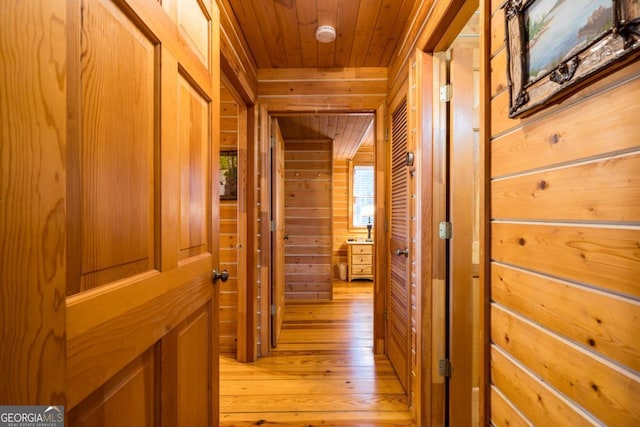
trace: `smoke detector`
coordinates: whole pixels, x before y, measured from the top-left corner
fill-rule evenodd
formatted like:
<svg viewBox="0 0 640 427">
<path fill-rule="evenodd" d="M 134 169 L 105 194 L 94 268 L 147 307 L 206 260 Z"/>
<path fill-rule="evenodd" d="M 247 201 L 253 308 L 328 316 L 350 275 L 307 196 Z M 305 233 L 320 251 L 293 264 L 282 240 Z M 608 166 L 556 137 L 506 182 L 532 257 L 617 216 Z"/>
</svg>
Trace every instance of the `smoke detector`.
<svg viewBox="0 0 640 427">
<path fill-rule="evenodd" d="M 336 31 L 334 27 L 330 26 L 319 26 L 316 31 L 316 38 L 319 42 L 324 43 L 328 43 L 334 41 L 336 37 Z"/>
</svg>

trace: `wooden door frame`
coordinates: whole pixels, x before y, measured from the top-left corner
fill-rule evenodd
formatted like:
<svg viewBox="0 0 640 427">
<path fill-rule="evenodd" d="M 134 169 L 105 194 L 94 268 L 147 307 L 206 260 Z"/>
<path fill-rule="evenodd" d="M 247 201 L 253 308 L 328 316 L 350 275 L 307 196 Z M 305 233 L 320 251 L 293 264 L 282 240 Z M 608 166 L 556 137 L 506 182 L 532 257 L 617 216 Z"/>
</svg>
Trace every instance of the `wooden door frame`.
<svg viewBox="0 0 640 427">
<path fill-rule="evenodd" d="M 286 267 L 285 256 L 285 229 L 286 225 L 284 205 L 285 189 L 285 175 L 286 171 L 284 157 L 285 153 L 284 142 L 277 117 L 271 116 L 270 125 L 271 161 L 272 168 L 270 172 L 271 180 L 271 210 L 272 214 L 271 221 L 271 246 L 272 254 L 270 292 L 270 321 L 269 325 L 271 329 L 270 344 L 271 348 L 277 347 L 280 332 L 284 315 L 285 295 L 285 286 L 284 282 L 278 286 L 277 279 L 284 279 Z M 279 196 L 283 200 L 278 200 Z"/>
<path fill-rule="evenodd" d="M 426 61 L 432 65 L 426 66 L 424 76 L 433 83 L 431 88 L 425 87 L 425 99 L 432 98 L 432 102 L 427 102 L 421 106 L 423 120 L 422 129 L 426 131 L 421 140 L 422 159 L 425 163 L 420 181 L 422 199 L 431 198 L 432 209 L 422 209 L 420 222 L 422 229 L 422 246 L 421 265 L 426 267 L 422 275 L 432 282 L 422 284 L 424 290 L 431 288 L 431 292 L 423 292 L 422 298 L 423 310 L 422 320 L 423 346 L 431 340 L 431 352 L 423 362 L 421 373 L 421 412 L 418 419 L 427 425 L 442 425 L 444 421 L 444 385 L 438 373 L 438 362 L 444 355 L 444 348 L 438 348 L 440 338 L 436 331 L 445 326 L 439 323 L 441 314 L 433 311 L 444 297 L 442 286 L 446 277 L 446 247 L 438 236 L 438 223 L 446 219 L 445 205 L 446 189 L 440 182 L 441 176 L 446 170 L 438 159 L 446 148 L 443 139 L 444 128 L 442 107 L 439 102 L 439 75 L 444 71 L 435 66 L 437 52 L 444 51 L 448 48 L 474 12 L 480 9 L 480 144 L 479 163 L 480 221 L 479 316 L 480 320 L 479 329 L 480 352 L 479 357 L 479 385 L 480 425 L 485 425 L 488 419 L 489 404 L 489 377 L 488 332 L 489 265 L 488 240 L 490 236 L 488 219 L 490 215 L 487 203 L 489 192 L 488 178 L 489 168 L 487 133 L 489 89 L 486 85 L 490 71 L 485 53 L 490 42 L 490 35 L 485 34 L 490 22 L 490 2 L 451 0 L 446 9 L 439 10 L 417 48 L 428 55 Z M 431 172 L 426 167 L 430 160 L 432 167 Z M 430 269 L 430 274 L 425 273 Z"/>
<path fill-rule="evenodd" d="M 238 137 L 237 144 L 239 179 L 238 177 L 237 250 L 237 346 L 236 357 L 239 362 L 250 362 L 255 360 L 257 356 L 257 331 L 256 324 L 257 320 L 255 299 L 256 295 L 256 274 L 254 269 L 248 267 L 255 264 L 257 237 L 255 216 L 256 196 L 255 174 L 256 160 L 255 144 L 249 145 L 249 141 L 253 141 L 254 129 L 253 105 L 244 100 L 248 97 L 233 82 L 224 71 L 225 67 L 221 67 L 221 79 L 232 96 L 238 107 Z"/>
<path fill-rule="evenodd" d="M 261 285 L 258 289 L 261 331 L 255 339 L 260 341 L 258 357 L 268 356 L 271 352 L 271 310 L 270 306 L 271 296 L 271 264 L 273 259 L 271 240 L 263 236 L 271 236 L 271 173 L 262 173 L 259 178 L 260 196 L 260 205 L 258 209 L 259 227 L 262 239 L 259 245 L 260 253 L 259 258 L 260 272 L 257 277 Z M 385 202 L 387 168 L 385 158 L 385 148 L 386 104 L 380 104 L 374 111 L 369 108 L 341 110 L 337 111 L 323 110 L 322 113 L 336 113 L 370 112 L 374 114 L 375 128 L 375 163 L 375 200 L 376 212 L 374 218 L 374 229 L 384 230 L 387 213 Z M 386 267 L 376 260 L 385 259 L 387 248 L 385 233 L 374 233 L 375 250 L 373 255 L 374 269 L 374 277 L 373 350 L 374 354 L 384 354 L 386 345 L 385 318 Z M 259 171 L 272 171 L 270 155 L 271 146 L 270 137 L 270 123 L 273 115 L 292 114 L 314 114 L 319 112 L 315 106 L 309 108 L 274 109 L 267 103 L 260 103 L 257 121 L 259 128 L 256 146 L 259 153 L 259 165 L 254 172 L 256 179 Z"/>
</svg>

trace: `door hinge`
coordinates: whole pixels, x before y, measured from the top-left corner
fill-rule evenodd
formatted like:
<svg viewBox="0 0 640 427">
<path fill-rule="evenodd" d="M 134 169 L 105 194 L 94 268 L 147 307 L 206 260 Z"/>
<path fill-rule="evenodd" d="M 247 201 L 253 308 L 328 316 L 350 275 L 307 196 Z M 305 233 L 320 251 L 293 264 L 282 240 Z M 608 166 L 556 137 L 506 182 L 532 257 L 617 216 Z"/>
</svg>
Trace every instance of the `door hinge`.
<svg viewBox="0 0 640 427">
<path fill-rule="evenodd" d="M 440 86 L 440 101 L 443 102 L 450 102 L 452 97 L 452 88 L 451 84 L 448 84 Z"/>
<path fill-rule="evenodd" d="M 384 140 L 388 142 L 389 140 L 389 130 L 390 129 L 386 128 L 384 130 Z"/>
<path fill-rule="evenodd" d="M 274 232 L 275 232 L 276 228 L 275 221 L 271 221 L 271 231 Z"/>
<path fill-rule="evenodd" d="M 276 143 L 275 140 L 275 136 L 273 135 L 271 135 L 270 140 L 271 144 L 271 148 L 275 148 Z"/>
<path fill-rule="evenodd" d="M 271 307 L 271 315 L 274 316 L 276 315 L 277 311 L 276 305 L 274 304 L 272 304 Z"/>
<path fill-rule="evenodd" d="M 439 362 L 439 375 L 440 375 L 447 378 L 451 377 L 451 364 L 449 360 L 447 359 L 441 359 Z"/>
<path fill-rule="evenodd" d="M 444 221 L 439 223 L 439 235 L 440 239 L 446 240 L 452 238 L 452 223 L 450 222 Z"/>
</svg>

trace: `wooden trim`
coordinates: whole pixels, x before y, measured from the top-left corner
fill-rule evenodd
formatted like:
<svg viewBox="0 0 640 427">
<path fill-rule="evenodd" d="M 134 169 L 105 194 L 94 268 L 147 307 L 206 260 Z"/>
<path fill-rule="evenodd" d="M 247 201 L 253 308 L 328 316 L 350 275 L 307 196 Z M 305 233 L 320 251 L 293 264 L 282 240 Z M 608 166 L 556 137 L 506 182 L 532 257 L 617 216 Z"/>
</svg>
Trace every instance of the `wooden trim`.
<svg viewBox="0 0 640 427">
<path fill-rule="evenodd" d="M 270 116 L 266 106 L 261 105 L 259 111 L 259 137 L 258 141 L 260 161 L 259 170 L 259 189 L 260 187 L 258 214 L 260 222 L 258 227 L 260 232 L 260 254 L 259 259 L 260 271 L 259 275 L 260 281 L 259 287 L 261 322 L 260 347 L 257 356 L 268 356 L 271 351 L 271 327 L 270 304 L 271 280 L 271 264 L 272 260 L 271 241 L 271 165 Z"/>
<path fill-rule="evenodd" d="M 386 105 L 381 103 L 376 110 L 375 123 L 375 199 L 376 213 L 374 219 L 376 232 L 374 235 L 375 247 L 373 264 L 375 268 L 374 281 L 374 339 L 373 348 L 374 354 L 386 354 L 386 340 L 385 313 L 386 307 L 387 269 L 385 261 L 388 252 L 387 237 L 388 195 L 390 190 L 388 180 L 389 172 L 386 134 L 385 130 L 388 125 L 386 114 Z"/>
<path fill-rule="evenodd" d="M 259 275 L 257 267 L 259 263 L 258 241 L 259 225 L 257 221 L 259 215 L 258 202 L 259 195 L 258 191 L 259 183 L 258 175 L 259 167 L 259 147 L 257 143 L 257 110 L 253 105 L 246 109 L 246 133 L 244 137 L 246 141 L 247 163 L 246 181 L 247 185 L 246 214 L 246 257 L 245 262 L 247 297 L 247 301 L 245 313 L 248 318 L 246 322 L 246 362 L 256 361 L 258 354 L 258 327 L 259 323 L 258 312 L 258 287 Z"/>
<path fill-rule="evenodd" d="M 431 403 L 434 392 L 432 388 L 432 376 L 434 353 L 432 347 L 432 329 L 436 324 L 433 320 L 433 289 L 430 285 L 433 265 L 432 252 L 432 240 L 434 231 L 433 220 L 434 201 L 432 195 L 434 172 L 433 140 L 434 136 L 433 127 L 434 111 L 433 102 L 433 69 L 434 63 L 432 55 L 416 51 L 417 78 L 420 83 L 416 95 L 416 111 L 421 120 L 417 138 L 420 142 L 416 144 L 417 174 L 418 179 L 416 192 L 421 204 L 418 209 L 420 213 L 417 234 L 420 242 L 418 263 L 420 266 L 419 277 L 423 279 L 419 282 L 420 292 L 420 325 L 418 347 L 427 351 L 420 351 L 419 392 L 416 403 L 418 407 L 415 416 L 421 425 L 431 425 Z"/>
<path fill-rule="evenodd" d="M 479 386 L 479 425 L 489 425 L 490 421 L 491 387 L 490 360 L 490 317 L 491 277 L 490 273 L 491 261 L 491 240 L 490 229 L 491 209 L 490 205 L 491 195 L 490 175 L 491 176 L 490 115 L 491 85 L 491 69 L 490 58 L 488 54 L 492 40 L 491 33 L 491 24 L 492 16 L 491 5 L 489 1 L 480 1 L 480 89 L 479 114 L 480 140 L 479 159 L 480 225 L 479 241 L 480 245 L 478 306 L 479 310 Z"/>
</svg>

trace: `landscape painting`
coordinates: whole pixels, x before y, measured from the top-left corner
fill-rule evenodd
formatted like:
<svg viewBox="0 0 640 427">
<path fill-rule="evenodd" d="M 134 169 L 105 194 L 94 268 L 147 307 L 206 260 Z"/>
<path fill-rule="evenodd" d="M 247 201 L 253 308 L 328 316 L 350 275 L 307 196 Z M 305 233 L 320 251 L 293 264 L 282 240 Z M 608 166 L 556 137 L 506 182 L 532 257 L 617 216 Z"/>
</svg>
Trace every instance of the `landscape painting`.
<svg viewBox="0 0 640 427">
<path fill-rule="evenodd" d="M 606 34 L 613 27 L 614 19 L 614 5 L 612 0 L 585 0 L 577 2 L 573 0 L 537 0 L 524 10 L 524 14 L 527 60 L 528 68 L 527 72 L 528 82 L 533 82 L 545 76 L 566 61 Z"/>
<path fill-rule="evenodd" d="M 238 160 L 237 151 L 220 151 L 220 158 L 219 187 L 220 200 L 237 200 L 238 181 L 237 183 L 238 175 Z"/>
<path fill-rule="evenodd" d="M 505 21 L 509 94 L 509 118 L 525 117 L 562 100 L 573 92 L 618 69 L 640 57 L 640 0 L 505 0 L 503 6 Z"/>
</svg>

